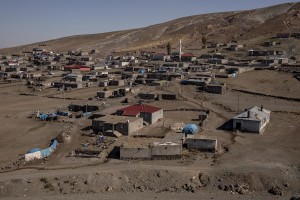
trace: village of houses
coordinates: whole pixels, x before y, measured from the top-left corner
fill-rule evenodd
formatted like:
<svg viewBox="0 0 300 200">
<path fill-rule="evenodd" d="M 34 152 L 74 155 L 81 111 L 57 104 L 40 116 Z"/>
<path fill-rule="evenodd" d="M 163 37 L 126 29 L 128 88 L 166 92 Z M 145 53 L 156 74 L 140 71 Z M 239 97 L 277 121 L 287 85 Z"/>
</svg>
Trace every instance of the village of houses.
<svg viewBox="0 0 300 200">
<path fill-rule="evenodd" d="M 273 137 L 277 132 L 288 131 L 285 126 L 279 127 L 276 124 L 283 120 L 293 126 L 298 122 L 286 119 L 288 113 L 293 113 L 299 105 L 299 93 L 291 91 L 288 95 L 280 84 L 274 93 L 263 86 L 266 74 L 284 79 L 288 79 L 295 88 L 298 81 L 295 74 L 300 72 L 299 63 L 287 56 L 285 52 L 278 50 L 279 43 L 265 41 L 259 50 L 248 49 L 245 45 L 236 43 L 228 44 L 211 43 L 204 47 L 208 52 L 200 55 L 188 52 L 181 52 L 181 47 L 172 49 L 171 56 L 165 53 L 145 51 L 118 53 L 101 58 L 97 49 L 87 51 L 79 50 L 72 50 L 62 53 L 49 51 L 47 45 L 34 47 L 31 51 L 26 51 L 21 54 L 1 55 L 0 60 L 1 95 L 10 99 L 3 104 L 8 104 L 18 98 L 24 101 L 24 105 L 4 109 L 3 123 L 10 124 L 5 128 L 9 134 L 15 122 L 21 121 L 17 136 L 12 135 L 1 141 L 2 172 L 30 166 L 82 166 L 94 163 L 104 163 L 110 160 L 119 160 L 119 162 L 151 162 L 155 164 L 158 160 L 183 165 L 193 162 L 198 165 L 204 157 L 211 158 L 210 166 L 219 163 L 218 156 L 232 151 L 230 145 L 235 143 L 238 136 L 253 143 L 263 144 L 264 137 Z M 244 58 L 230 58 L 221 52 L 242 52 Z M 9 152 L 5 152 L 6 144 L 13 140 L 19 141 Z M 258 81 L 247 88 L 244 84 L 250 81 Z M 279 84 L 277 80 L 266 86 Z M 201 160 L 195 161 L 195 156 Z"/>
</svg>

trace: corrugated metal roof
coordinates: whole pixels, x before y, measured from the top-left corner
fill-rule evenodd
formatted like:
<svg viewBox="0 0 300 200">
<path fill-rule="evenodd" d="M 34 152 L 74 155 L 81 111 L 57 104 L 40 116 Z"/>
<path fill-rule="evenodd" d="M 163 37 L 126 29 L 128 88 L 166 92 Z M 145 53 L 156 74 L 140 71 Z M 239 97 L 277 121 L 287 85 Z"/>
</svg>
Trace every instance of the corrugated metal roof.
<svg viewBox="0 0 300 200">
<path fill-rule="evenodd" d="M 270 115 L 271 111 L 264 109 L 260 110 L 262 109 L 256 106 L 255 106 L 249 110 L 242 113 L 232 118 L 235 119 L 242 119 L 249 120 L 260 121 L 265 118 L 266 118 Z M 248 114 L 249 111 L 249 116 Z"/>
<path fill-rule="evenodd" d="M 123 112 L 122 116 L 123 115 L 128 116 L 135 116 L 142 112 L 143 113 L 153 113 L 158 111 L 162 109 L 163 108 L 160 108 L 148 105 L 142 104 L 137 104 L 135 105 L 129 106 L 122 109 L 119 109 L 118 112 Z"/>
</svg>

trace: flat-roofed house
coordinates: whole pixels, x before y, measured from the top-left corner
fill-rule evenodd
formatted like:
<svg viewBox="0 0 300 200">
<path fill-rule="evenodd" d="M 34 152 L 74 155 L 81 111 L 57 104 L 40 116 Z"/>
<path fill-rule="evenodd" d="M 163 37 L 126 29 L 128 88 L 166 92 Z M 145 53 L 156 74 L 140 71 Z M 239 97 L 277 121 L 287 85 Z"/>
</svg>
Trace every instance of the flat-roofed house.
<svg viewBox="0 0 300 200">
<path fill-rule="evenodd" d="M 143 128 L 143 119 L 135 117 L 126 116 L 108 115 L 107 115 L 102 117 L 93 119 L 92 122 L 92 127 L 93 131 L 98 132 L 104 132 L 102 133 L 109 132 L 113 132 L 117 131 L 122 134 L 125 135 L 131 135 L 136 132 L 142 128 Z"/>
</svg>

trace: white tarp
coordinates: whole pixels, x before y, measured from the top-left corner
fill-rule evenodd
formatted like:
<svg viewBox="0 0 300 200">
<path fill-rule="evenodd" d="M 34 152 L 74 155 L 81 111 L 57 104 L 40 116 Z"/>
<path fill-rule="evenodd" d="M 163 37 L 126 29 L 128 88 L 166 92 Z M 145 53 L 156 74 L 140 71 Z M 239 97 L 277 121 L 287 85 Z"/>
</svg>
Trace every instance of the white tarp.
<svg viewBox="0 0 300 200">
<path fill-rule="evenodd" d="M 29 161 L 36 159 L 41 159 L 42 157 L 41 152 L 40 151 L 36 151 L 38 152 L 30 153 L 25 154 L 25 160 L 26 162 Z"/>
</svg>

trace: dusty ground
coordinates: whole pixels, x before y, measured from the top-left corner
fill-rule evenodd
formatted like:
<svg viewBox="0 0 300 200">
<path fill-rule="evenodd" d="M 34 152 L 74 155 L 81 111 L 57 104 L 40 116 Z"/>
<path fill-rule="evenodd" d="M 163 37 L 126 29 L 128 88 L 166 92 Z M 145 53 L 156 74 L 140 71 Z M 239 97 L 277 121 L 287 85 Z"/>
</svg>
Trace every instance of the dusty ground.
<svg viewBox="0 0 300 200">
<path fill-rule="evenodd" d="M 291 78 L 291 75 L 284 73 L 278 73 L 277 71 L 267 70 L 260 71 L 253 71 L 245 73 L 240 74 L 238 79 L 232 79 L 222 80 L 226 83 L 236 89 L 242 89 L 255 92 L 268 94 L 270 95 L 290 97 L 296 98 L 300 98 L 299 81 L 295 78 Z"/>
<path fill-rule="evenodd" d="M 197 111 L 171 111 L 180 108 L 198 108 L 202 106 L 211 110 L 207 123 L 197 137 L 204 136 L 218 138 L 218 153 L 214 155 L 209 153 L 204 153 L 184 150 L 182 159 L 176 160 L 130 161 L 122 161 L 111 157 L 105 158 L 113 147 L 121 144 L 126 138 L 118 138 L 103 154 L 100 158 L 84 158 L 66 157 L 68 153 L 79 147 L 83 143 L 93 140 L 82 135 L 90 131 L 83 128 L 91 125 L 91 121 L 87 119 L 76 120 L 71 129 L 73 133 L 71 142 L 60 145 L 57 151 L 48 159 L 42 162 L 26 165 L 20 169 L 0 174 L 0 197 L 7 199 L 15 198 L 26 199 L 97 199 L 100 195 L 105 199 L 130 199 L 138 197 L 145 199 L 180 199 L 184 197 L 191 199 L 264 199 L 289 199 L 293 196 L 300 194 L 299 130 L 300 126 L 300 103 L 295 101 L 282 100 L 237 92 L 230 89 L 238 87 L 249 90 L 258 90 L 263 93 L 299 98 L 299 83 L 289 74 L 281 74 L 271 71 L 256 71 L 243 74 L 237 79 L 221 79 L 229 85 L 227 93 L 223 95 L 215 95 L 196 92 L 195 86 L 180 86 L 177 82 L 159 89 L 178 93 L 181 97 L 181 101 L 156 101 L 149 104 L 160 106 L 166 110 L 164 114 L 165 118 L 153 127 L 155 131 L 164 126 L 170 126 L 175 123 L 197 123 Z M 47 148 L 48 142 L 71 123 L 59 122 L 42 122 L 33 118 L 27 118 L 36 110 L 50 112 L 61 106 L 65 106 L 75 101 L 43 97 L 45 92 L 35 92 L 36 96 L 23 96 L 18 93 L 26 91 L 25 86 L 20 84 L 15 86 L 5 87 L 1 85 L 0 126 L 1 124 L 0 157 L 1 165 L 13 162 L 32 147 Z M 217 129 L 240 110 L 256 105 L 262 105 L 272 111 L 271 121 L 264 133 L 260 135 L 245 133 L 234 133 Z M 94 95 L 99 88 L 95 87 L 82 92 L 71 91 L 67 94 L 83 100 L 78 102 L 94 103 L 109 111 L 115 106 L 119 106 L 122 99 L 109 99 L 104 103 L 98 100 L 86 100 Z M 153 87 L 143 87 L 143 91 L 153 91 Z M 262 87 L 258 87 L 253 81 L 261 82 Z M 134 94 L 129 94 L 128 98 L 135 100 Z M 151 128 L 147 127 L 144 132 L 151 132 Z M 284 90 L 287 86 L 291 91 Z M 280 195 L 273 195 L 274 191 Z M 50 89 L 53 93 L 58 91 Z M 277 81 L 283 79 L 288 81 Z M 239 106 L 237 101 L 239 95 Z"/>
</svg>

